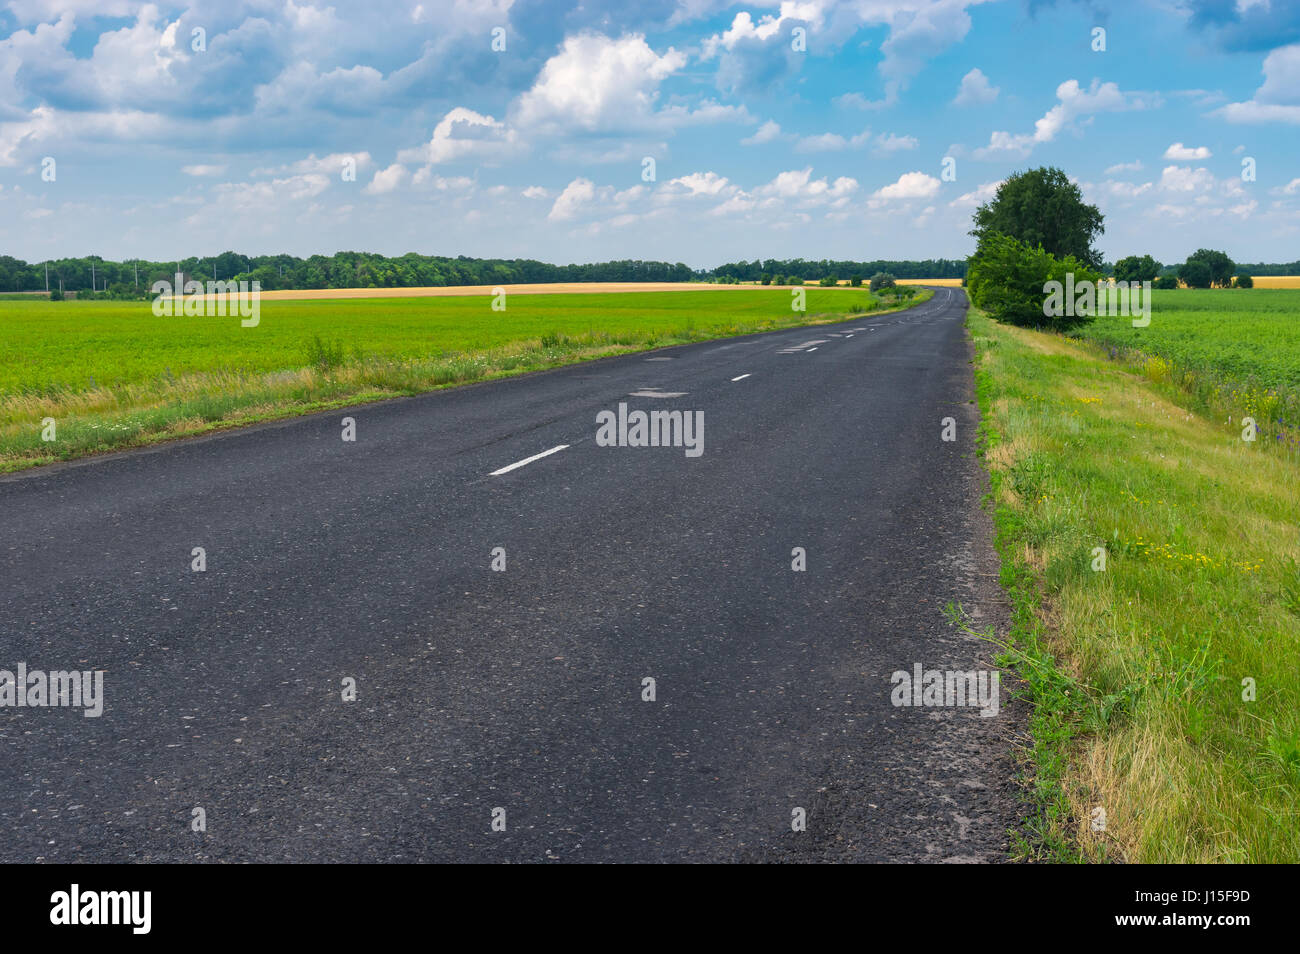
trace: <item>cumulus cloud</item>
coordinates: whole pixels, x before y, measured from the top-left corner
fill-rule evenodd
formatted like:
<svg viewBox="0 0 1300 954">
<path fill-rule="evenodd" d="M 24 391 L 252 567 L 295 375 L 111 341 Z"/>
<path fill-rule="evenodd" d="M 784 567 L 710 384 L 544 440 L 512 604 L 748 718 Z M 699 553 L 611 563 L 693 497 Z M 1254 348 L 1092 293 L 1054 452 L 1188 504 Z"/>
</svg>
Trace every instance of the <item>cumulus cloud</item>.
<svg viewBox="0 0 1300 954">
<path fill-rule="evenodd" d="M 1060 132 L 1075 123 L 1097 113 L 1141 109 L 1155 104 L 1156 100 L 1146 94 L 1122 92 L 1115 82 L 1102 83 L 1094 78 L 1089 88 L 1084 89 L 1077 80 L 1071 79 L 1060 84 L 1055 92 L 1059 102 L 1037 121 L 1033 133 L 1015 134 L 999 130 L 992 133 L 988 145 L 975 151 L 975 158 L 1026 157 L 1036 145 L 1053 141 Z"/>
<path fill-rule="evenodd" d="M 978 68 L 972 68 L 961 80 L 957 94 L 953 101 L 955 105 L 964 106 L 989 104 L 996 100 L 1000 91 L 999 87 L 992 86 L 985 74 Z"/>
<path fill-rule="evenodd" d="M 979 185 L 975 190 L 964 194 L 953 200 L 948 205 L 953 208 L 967 208 L 972 209 L 984 204 L 992 199 L 996 194 L 998 189 L 1002 184 L 1004 180 L 997 180 Z"/>
<path fill-rule="evenodd" d="M 456 107 L 449 111 L 435 127 L 430 141 L 417 148 L 401 150 L 397 157 L 399 162 L 432 165 L 466 159 L 480 161 L 501 160 L 517 150 L 520 144 L 517 134 L 489 115 L 484 115 L 464 107 Z"/>
<path fill-rule="evenodd" d="M 1176 161 L 1185 162 L 1202 160 L 1210 158 L 1212 154 L 1209 148 L 1204 146 L 1194 147 L 1187 147 L 1181 142 L 1175 142 L 1166 149 L 1163 158 Z"/>
<path fill-rule="evenodd" d="M 1166 192 L 1185 193 L 1192 193 L 1200 191 L 1206 191 L 1214 187 L 1215 180 L 1213 174 L 1207 169 L 1203 167 L 1194 169 L 1189 167 L 1171 165 L 1163 168 L 1159 184 L 1159 189 Z"/>
<path fill-rule="evenodd" d="M 575 218 L 584 206 L 594 201 L 596 197 L 596 187 L 592 181 L 584 177 L 579 177 L 569 183 L 556 199 L 548 215 L 549 219 L 553 221 L 563 221 Z"/>
<path fill-rule="evenodd" d="M 405 167 L 398 163 L 394 163 L 386 168 L 377 171 L 371 181 L 363 190 L 367 194 L 382 194 L 390 192 L 397 188 L 409 176 Z"/>
<path fill-rule="evenodd" d="M 1213 114 L 1234 123 L 1277 123 L 1300 124 L 1300 43 L 1272 50 L 1263 62 L 1264 81 L 1251 100 L 1228 104 L 1215 110 Z"/>
<path fill-rule="evenodd" d="M 694 173 L 671 180 L 668 186 L 679 186 L 692 196 L 716 196 L 728 189 L 729 180 L 711 171 L 701 173 Z"/>
<path fill-rule="evenodd" d="M 820 200 L 837 200 L 846 198 L 858 189 L 858 181 L 849 177 L 839 177 L 832 183 L 825 178 L 813 179 L 811 166 L 800 170 L 792 170 L 780 173 L 771 181 L 755 190 L 756 195 L 785 199 Z"/>
<path fill-rule="evenodd" d="M 626 35 L 615 39 L 590 32 L 567 37 L 560 52 L 546 62 L 532 88 L 523 94 L 514 106 L 513 119 L 520 127 L 576 128 L 588 131 L 640 129 L 661 124 L 663 117 L 655 115 L 659 83 L 686 66 L 686 54 L 670 48 L 662 54 L 656 53 L 641 35 Z"/>
<path fill-rule="evenodd" d="M 776 121 L 768 120 L 761 125 L 753 135 L 741 140 L 741 144 L 746 146 L 759 145 L 778 140 L 781 136 L 781 127 Z"/>
<path fill-rule="evenodd" d="M 939 179 L 919 171 L 913 171 L 902 175 L 896 182 L 885 186 L 873 192 L 871 198 L 877 204 L 883 202 L 930 198 L 940 192 L 941 184 Z"/>
</svg>

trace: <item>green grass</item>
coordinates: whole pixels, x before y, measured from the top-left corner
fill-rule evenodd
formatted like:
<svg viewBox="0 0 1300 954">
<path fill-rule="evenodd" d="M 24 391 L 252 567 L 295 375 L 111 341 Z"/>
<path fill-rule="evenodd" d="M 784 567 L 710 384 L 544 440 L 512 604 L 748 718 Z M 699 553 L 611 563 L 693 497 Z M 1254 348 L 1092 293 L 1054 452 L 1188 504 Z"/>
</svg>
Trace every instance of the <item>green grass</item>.
<svg viewBox="0 0 1300 954">
<path fill-rule="evenodd" d="M 1012 600 L 1013 626 L 1003 657 L 1024 676 L 1033 705 L 1026 765 L 1036 810 L 1022 854 L 1044 860 L 1125 860 L 1133 862 L 1300 862 L 1300 679 L 1300 468 L 1294 456 L 1264 442 L 1246 443 L 1236 426 L 1188 412 L 1164 386 L 1109 360 L 1106 354 L 1055 335 L 1001 325 L 972 310 L 969 321 L 978 352 L 977 386 L 982 415 L 981 450 L 990 472 L 1003 582 Z M 1157 312 L 1151 328 L 1174 323 L 1170 312 Z M 1246 315 L 1244 327 L 1285 318 Z M 1105 811 L 1105 830 L 1091 829 L 1095 809 Z M 1092 569 L 1097 547 L 1105 549 L 1105 570 Z M 1255 700 L 1243 699 L 1245 679 L 1254 680 Z M 1250 297 L 1218 292 L 1220 304 Z M 1252 341 L 1221 328 L 1223 339 Z"/>
<path fill-rule="evenodd" d="M 242 328 L 239 317 L 155 317 L 148 302 L 0 300 L 0 471 L 325 408 L 548 368 L 576 361 L 692 341 L 842 319 L 845 315 L 894 309 L 897 303 L 860 289 L 806 289 L 806 312 L 792 312 L 789 289 L 530 295 L 511 295 L 505 311 L 492 311 L 490 296 L 289 301 L 263 301 L 257 327 Z M 55 418 L 57 441 L 41 440 L 42 420 Z"/>
<path fill-rule="evenodd" d="M 1293 449 L 1300 447 L 1300 289 L 1200 290 L 1155 291 L 1150 325 L 1134 329 L 1130 318 L 1102 317 L 1076 331 L 1075 335 L 1107 349 L 1111 357 L 1129 363 L 1157 383 L 1169 383 L 1186 393 L 1197 411 L 1236 418 L 1248 416 L 1257 420 L 1260 441 L 1283 443 Z"/>
</svg>

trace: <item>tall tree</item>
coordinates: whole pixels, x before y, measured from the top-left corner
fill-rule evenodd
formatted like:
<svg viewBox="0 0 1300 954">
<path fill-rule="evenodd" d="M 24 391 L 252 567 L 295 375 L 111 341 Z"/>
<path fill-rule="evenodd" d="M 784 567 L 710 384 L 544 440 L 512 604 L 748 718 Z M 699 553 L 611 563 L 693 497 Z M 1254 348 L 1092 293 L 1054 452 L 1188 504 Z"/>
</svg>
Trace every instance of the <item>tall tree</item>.
<svg viewBox="0 0 1300 954">
<path fill-rule="evenodd" d="M 1231 286 L 1231 280 L 1236 268 L 1235 264 L 1225 252 L 1201 248 L 1187 258 L 1188 263 L 1197 262 L 1203 262 L 1209 270 L 1211 284 L 1216 287 L 1226 288 Z"/>
<path fill-rule="evenodd" d="M 975 227 L 970 234 L 981 240 L 992 233 L 1004 234 L 1032 248 L 1039 246 L 1058 259 L 1071 256 L 1095 268 L 1102 268 L 1102 256 L 1094 246 L 1095 239 L 1104 232 L 1103 216 L 1098 208 L 1083 201 L 1081 191 L 1060 168 L 1044 167 L 1013 174 L 1000 185 L 994 198 L 977 209 L 974 215 Z"/>
</svg>

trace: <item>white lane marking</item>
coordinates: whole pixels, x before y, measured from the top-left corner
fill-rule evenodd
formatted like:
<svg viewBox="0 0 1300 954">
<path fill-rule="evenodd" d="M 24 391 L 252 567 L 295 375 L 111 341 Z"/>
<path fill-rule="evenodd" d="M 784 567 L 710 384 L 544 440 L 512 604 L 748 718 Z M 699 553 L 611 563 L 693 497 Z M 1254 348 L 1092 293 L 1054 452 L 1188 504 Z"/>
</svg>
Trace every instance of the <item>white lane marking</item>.
<svg viewBox="0 0 1300 954">
<path fill-rule="evenodd" d="M 629 396 L 648 398 L 676 398 L 686 396 L 687 392 L 664 392 L 657 389 L 647 389 L 633 392 L 629 392 Z"/>
<path fill-rule="evenodd" d="M 571 445 L 562 444 L 492 472 L 489 476 L 499 476 L 558 452 L 569 447 Z"/>
<path fill-rule="evenodd" d="M 806 353 L 810 353 L 815 351 L 819 349 L 816 347 L 812 347 L 814 348 L 809 348 Z"/>
<path fill-rule="evenodd" d="M 742 380 L 751 376 L 751 373 L 746 373 L 731 379 L 732 382 L 736 382 Z"/>
<path fill-rule="evenodd" d="M 848 334 L 844 336 L 846 337 L 846 339 L 855 336 L 852 334 Z"/>
<path fill-rule="evenodd" d="M 816 346 L 826 342 L 826 339 L 815 339 L 785 348 L 777 352 L 781 354 L 798 353 L 806 351 L 812 346 Z"/>
<path fill-rule="evenodd" d="M 668 361 L 673 360 L 673 358 L 667 357 L 650 357 L 643 360 L 650 361 Z"/>
</svg>

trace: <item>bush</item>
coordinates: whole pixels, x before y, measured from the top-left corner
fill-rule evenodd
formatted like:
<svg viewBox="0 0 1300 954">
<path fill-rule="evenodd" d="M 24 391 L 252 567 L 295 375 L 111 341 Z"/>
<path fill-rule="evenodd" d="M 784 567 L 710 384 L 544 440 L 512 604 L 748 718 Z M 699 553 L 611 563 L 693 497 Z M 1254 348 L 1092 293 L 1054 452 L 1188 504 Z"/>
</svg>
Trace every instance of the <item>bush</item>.
<svg viewBox="0 0 1300 954">
<path fill-rule="evenodd" d="M 1250 274 L 1244 273 L 1240 273 L 1236 276 L 1235 287 L 1242 288 L 1253 288 L 1253 278 Z"/>
<path fill-rule="evenodd" d="M 57 288 L 49 292 L 49 301 L 65 301 L 64 294 L 61 290 Z"/>
<path fill-rule="evenodd" d="M 786 280 L 784 275 L 777 274 L 772 277 L 771 283 L 778 286 L 786 284 Z"/>
<path fill-rule="evenodd" d="M 862 284 L 862 277 L 857 275 L 850 277 L 850 287 L 860 287 Z"/>
<path fill-rule="evenodd" d="M 764 272 L 760 277 L 760 283 L 765 286 L 772 284 L 772 276 Z"/>
<path fill-rule="evenodd" d="M 966 273 L 971 302 L 998 320 L 1013 324 L 1067 328 L 1090 322 L 1095 314 L 1070 314 L 1075 303 L 1067 303 L 1073 307 L 1054 309 L 1060 314 L 1048 314 L 1049 283 L 1056 282 L 1063 290 L 1072 274 L 1074 288 L 1099 281 L 1102 275 L 1070 255 L 1059 260 L 1039 246 L 1031 248 L 1008 236 L 993 232 L 984 235 Z"/>
<path fill-rule="evenodd" d="M 1174 274 L 1158 277 L 1153 284 L 1153 288 L 1163 290 L 1176 290 L 1179 286 L 1179 280 Z"/>
<path fill-rule="evenodd" d="M 829 275 L 819 279 L 819 286 L 826 287 L 838 286 L 838 280 L 834 275 Z"/>
<path fill-rule="evenodd" d="M 887 288 L 891 288 L 896 285 L 896 281 L 893 275 L 885 272 L 877 272 L 870 280 L 870 290 L 874 292 Z"/>
</svg>

